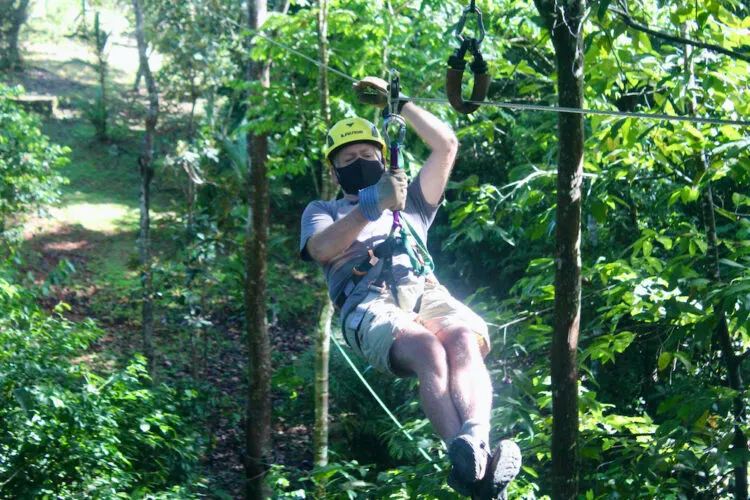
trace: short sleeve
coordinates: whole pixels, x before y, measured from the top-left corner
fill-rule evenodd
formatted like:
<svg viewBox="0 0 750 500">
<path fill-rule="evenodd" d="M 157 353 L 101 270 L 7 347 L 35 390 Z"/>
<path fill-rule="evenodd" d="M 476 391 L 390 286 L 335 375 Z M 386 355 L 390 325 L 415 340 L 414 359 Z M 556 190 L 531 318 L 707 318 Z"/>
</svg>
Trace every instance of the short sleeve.
<svg viewBox="0 0 750 500">
<path fill-rule="evenodd" d="M 407 192 L 407 199 L 405 211 L 418 221 L 426 241 L 426 234 L 434 219 L 442 200 L 434 205 L 427 202 L 422 191 L 418 174 L 409 185 Z"/>
<path fill-rule="evenodd" d="M 311 236 L 325 229 L 334 223 L 334 219 L 329 207 L 325 202 L 318 200 L 308 204 L 302 215 L 301 226 L 300 249 L 300 257 L 304 260 L 309 261 L 313 260 L 306 248 L 307 242 Z"/>
</svg>

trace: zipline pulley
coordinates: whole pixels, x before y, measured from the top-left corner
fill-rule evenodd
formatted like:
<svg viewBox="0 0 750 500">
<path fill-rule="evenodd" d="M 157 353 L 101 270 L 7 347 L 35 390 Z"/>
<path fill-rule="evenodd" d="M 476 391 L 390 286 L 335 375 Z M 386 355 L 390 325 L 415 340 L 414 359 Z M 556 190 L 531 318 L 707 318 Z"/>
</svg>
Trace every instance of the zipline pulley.
<svg viewBox="0 0 750 500">
<path fill-rule="evenodd" d="M 400 89 L 399 74 L 397 70 L 393 69 L 390 72 L 389 92 L 388 92 L 386 105 L 383 112 L 384 119 L 382 127 L 384 140 L 393 153 L 392 146 L 402 147 L 405 137 L 406 123 L 402 116 L 399 114 L 401 94 Z M 390 161 L 390 166 L 392 171 L 399 169 L 398 158 L 391 154 Z M 394 124 L 398 127 L 395 134 L 391 134 L 390 131 Z"/>
<path fill-rule="evenodd" d="M 401 156 L 400 150 L 405 140 L 406 127 L 406 123 L 403 117 L 398 114 L 400 94 L 399 72 L 393 68 L 390 72 L 389 92 L 387 98 L 387 104 L 384 110 L 385 119 L 382 126 L 384 139 L 389 148 L 390 157 L 389 162 L 390 171 L 393 173 L 401 169 L 399 161 Z M 398 212 L 394 212 L 393 229 L 401 227 L 400 219 Z M 391 134 L 390 129 L 397 127 L 395 134 Z"/>
<path fill-rule="evenodd" d="M 486 35 L 481 12 L 475 5 L 475 0 L 472 0 L 469 6 L 464 9 L 457 25 L 455 35 L 461 44 L 448 59 L 448 68 L 446 74 L 446 91 L 448 99 L 453 108 L 461 113 L 470 114 L 480 107 L 476 102 L 483 101 L 487 95 L 491 79 L 488 73 L 488 67 L 480 52 L 480 45 Z M 464 101 L 462 94 L 462 78 L 466 65 L 465 56 L 468 51 L 473 58 L 470 68 L 475 77 L 470 102 Z M 479 38 L 465 37 L 462 33 L 467 17 L 471 13 L 476 14 L 479 33 Z"/>
</svg>

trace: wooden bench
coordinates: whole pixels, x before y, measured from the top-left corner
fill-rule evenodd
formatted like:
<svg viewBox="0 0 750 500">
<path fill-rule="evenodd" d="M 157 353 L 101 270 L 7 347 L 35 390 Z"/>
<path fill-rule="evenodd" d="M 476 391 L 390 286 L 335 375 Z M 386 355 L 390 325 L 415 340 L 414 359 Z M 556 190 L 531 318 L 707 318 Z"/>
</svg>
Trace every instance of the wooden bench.
<svg viewBox="0 0 750 500">
<path fill-rule="evenodd" d="M 10 98 L 20 106 L 27 111 L 36 113 L 46 118 L 54 117 L 57 107 L 57 98 L 54 96 L 35 96 L 26 95 L 22 96 Z"/>
</svg>

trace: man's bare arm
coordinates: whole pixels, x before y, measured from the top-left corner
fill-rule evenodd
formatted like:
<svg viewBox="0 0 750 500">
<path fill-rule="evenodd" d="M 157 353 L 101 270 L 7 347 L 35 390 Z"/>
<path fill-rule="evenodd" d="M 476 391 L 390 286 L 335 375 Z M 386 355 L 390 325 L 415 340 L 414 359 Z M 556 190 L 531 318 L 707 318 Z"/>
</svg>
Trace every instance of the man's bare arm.
<svg viewBox="0 0 750 500">
<path fill-rule="evenodd" d="M 451 172 L 458 150 L 458 140 L 450 126 L 444 123 L 431 113 L 411 102 L 407 102 L 401 109 L 401 114 L 431 150 L 430 155 L 423 166 L 419 175 L 421 188 L 426 201 L 430 204 L 435 205 L 441 200 Z M 355 93 L 364 93 L 373 88 L 382 96 L 387 96 L 388 84 L 384 79 L 376 77 L 367 77 L 353 84 Z M 385 105 L 385 97 L 381 98 L 375 105 L 381 108 Z"/>
<path fill-rule="evenodd" d="M 308 240 L 306 246 L 309 255 L 316 261 L 323 264 L 340 254 L 350 247 L 360 233 L 368 224 L 368 220 L 363 215 L 358 205 L 352 211 L 323 230 L 312 235 Z"/>
<path fill-rule="evenodd" d="M 431 154 L 423 165 L 419 176 L 420 184 L 425 200 L 431 205 L 435 205 L 441 200 L 451 172 L 458 150 L 458 140 L 452 129 L 445 123 L 429 112 L 413 103 L 406 103 L 402 109 L 402 115 L 431 150 Z"/>
</svg>

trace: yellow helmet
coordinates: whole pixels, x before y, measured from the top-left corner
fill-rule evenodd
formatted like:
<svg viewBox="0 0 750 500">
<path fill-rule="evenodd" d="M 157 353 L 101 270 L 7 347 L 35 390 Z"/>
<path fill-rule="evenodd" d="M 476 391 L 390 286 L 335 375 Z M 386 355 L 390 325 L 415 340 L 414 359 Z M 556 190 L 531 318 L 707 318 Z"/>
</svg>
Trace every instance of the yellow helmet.
<svg viewBox="0 0 750 500">
<path fill-rule="evenodd" d="M 370 142 L 380 145 L 384 159 L 387 155 L 387 147 L 378 130 L 370 121 L 357 117 L 342 120 L 333 125 L 328 133 L 326 145 L 323 150 L 324 155 L 329 165 L 333 166 L 331 159 L 334 152 L 341 147 L 351 143 L 360 142 Z"/>
</svg>

